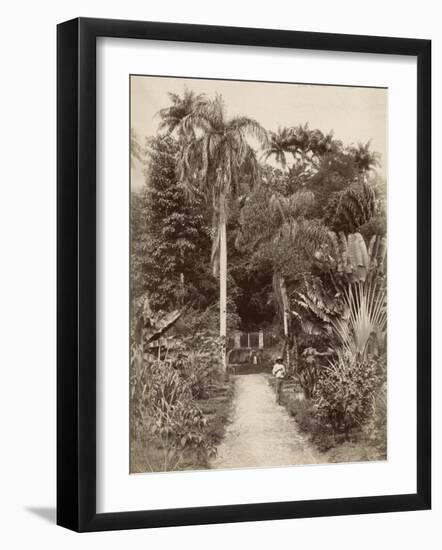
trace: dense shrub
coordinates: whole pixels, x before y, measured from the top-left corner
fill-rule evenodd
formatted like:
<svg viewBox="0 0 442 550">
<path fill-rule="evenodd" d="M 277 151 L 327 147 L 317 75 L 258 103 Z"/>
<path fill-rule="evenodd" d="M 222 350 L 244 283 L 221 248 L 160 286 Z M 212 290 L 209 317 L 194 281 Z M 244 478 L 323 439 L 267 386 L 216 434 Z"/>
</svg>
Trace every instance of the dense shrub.
<svg viewBox="0 0 442 550">
<path fill-rule="evenodd" d="M 191 449 L 200 455 L 212 455 L 215 451 L 205 433 L 206 419 L 194 399 L 192 392 L 192 385 L 182 373 L 178 365 L 173 365 L 170 360 L 165 361 L 159 360 L 152 361 L 142 357 L 139 350 L 134 348 L 132 358 L 131 395 L 131 425 L 132 433 L 136 440 L 140 440 L 161 450 L 163 455 L 162 466 L 163 471 L 176 469 L 181 462 L 185 451 Z"/>
<path fill-rule="evenodd" d="M 380 387 L 379 362 L 372 358 L 362 359 L 353 354 L 341 352 L 336 360 L 330 361 L 329 365 L 321 370 L 316 388 L 314 401 L 319 414 L 323 421 L 331 425 L 336 432 L 344 432 L 347 436 L 352 428 L 363 425 L 372 415 L 376 390 Z"/>
<path fill-rule="evenodd" d="M 219 337 L 214 337 L 207 333 L 197 333 L 197 335 L 180 338 L 173 352 L 169 356 L 169 364 L 180 371 L 181 377 L 185 380 L 191 391 L 193 399 L 207 399 L 211 394 L 212 390 L 221 380 L 223 376 L 223 372 L 221 362 L 221 350 L 222 342 Z"/>
<path fill-rule="evenodd" d="M 327 360 L 326 358 L 330 356 L 332 352 L 328 349 L 322 353 L 315 348 L 311 347 L 307 347 L 302 352 L 299 359 L 297 371 L 295 374 L 295 378 L 303 390 L 305 398 L 309 399 L 314 395 L 322 366 Z"/>
</svg>

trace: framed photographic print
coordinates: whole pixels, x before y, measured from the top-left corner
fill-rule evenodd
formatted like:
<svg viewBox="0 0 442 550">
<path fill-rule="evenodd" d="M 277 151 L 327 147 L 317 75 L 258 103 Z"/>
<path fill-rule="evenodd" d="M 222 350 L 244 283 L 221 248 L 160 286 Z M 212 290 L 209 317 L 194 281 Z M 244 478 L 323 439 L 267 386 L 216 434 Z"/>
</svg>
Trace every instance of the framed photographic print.
<svg viewBox="0 0 442 550">
<path fill-rule="evenodd" d="M 57 523 L 76 532 L 429 509 L 431 504 L 430 343 L 430 228 L 431 44 L 426 40 L 80 18 L 58 25 L 58 424 Z"/>
</svg>

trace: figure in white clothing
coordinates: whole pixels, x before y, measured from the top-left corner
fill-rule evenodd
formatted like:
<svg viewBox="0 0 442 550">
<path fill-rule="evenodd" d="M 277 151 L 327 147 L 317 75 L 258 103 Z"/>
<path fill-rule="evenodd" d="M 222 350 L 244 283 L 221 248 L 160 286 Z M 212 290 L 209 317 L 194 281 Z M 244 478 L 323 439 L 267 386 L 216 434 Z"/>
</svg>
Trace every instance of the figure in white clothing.
<svg viewBox="0 0 442 550">
<path fill-rule="evenodd" d="M 286 369 L 283 363 L 282 357 L 278 357 L 272 369 L 272 373 L 276 380 L 276 400 L 278 404 L 281 404 L 281 397 L 282 393 L 283 383 L 286 373 Z"/>
</svg>

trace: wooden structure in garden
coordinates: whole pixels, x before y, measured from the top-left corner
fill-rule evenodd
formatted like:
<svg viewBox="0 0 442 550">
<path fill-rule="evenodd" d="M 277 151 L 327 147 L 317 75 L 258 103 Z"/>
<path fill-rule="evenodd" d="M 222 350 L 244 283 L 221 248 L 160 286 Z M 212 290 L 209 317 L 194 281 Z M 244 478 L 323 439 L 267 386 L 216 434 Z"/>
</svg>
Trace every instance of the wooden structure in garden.
<svg viewBox="0 0 442 550">
<path fill-rule="evenodd" d="M 227 349 L 266 349 L 274 347 L 277 342 L 273 332 L 262 331 L 255 332 L 242 332 L 238 331 L 230 334 L 227 339 Z M 166 348 L 174 346 L 173 338 L 161 337 L 148 343 L 148 348 Z"/>
<path fill-rule="evenodd" d="M 238 331 L 229 335 L 227 339 L 227 349 L 241 349 L 245 348 L 252 349 L 260 349 L 271 348 L 276 344 L 276 339 L 273 334 L 273 333 L 261 330 L 257 332 L 242 332 Z"/>
</svg>

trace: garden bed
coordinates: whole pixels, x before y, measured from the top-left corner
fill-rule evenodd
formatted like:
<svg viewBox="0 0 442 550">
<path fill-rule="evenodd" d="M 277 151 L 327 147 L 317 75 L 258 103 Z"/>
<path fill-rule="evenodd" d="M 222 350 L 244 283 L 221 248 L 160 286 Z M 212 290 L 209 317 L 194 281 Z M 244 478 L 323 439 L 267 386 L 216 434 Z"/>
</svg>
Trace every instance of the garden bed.
<svg viewBox="0 0 442 550">
<path fill-rule="evenodd" d="M 216 447 L 223 438 L 228 420 L 233 394 L 233 380 L 229 377 L 212 388 L 209 397 L 196 400 L 196 404 L 203 414 L 206 421 L 205 433 L 211 446 Z M 137 439 L 133 439 L 131 447 L 131 473 L 144 473 L 165 471 L 164 456 L 164 451 L 154 440 L 148 440 L 143 443 Z M 193 449 L 184 449 L 181 460 L 175 470 L 178 471 L 193 470 L 209 469 L 209 458 L 206 453 L 197 452 Z"/>
<path fill-rule="evenodd" d="M 347 462 L 374 461 L 387 460 L 385 432 L 376 433 L 376 437 L 369 437 L 362 429 L 352 429 L 348 435 L 341 433 L 335 433 L 330 425 L 324 424 L 318 417 L 317 412 L 312 402 L 304 397 L 300 388 L 294 380 L 290 379 L 285 381 L 281 398 L 281 402 L 295 421 L 302 432 L 307 435 L 314 446 L 323 454 L 324 462 L 334 463 Z M 275 381 L 272 377 L 269 382 L 274 387 Z"/>
</svg>

